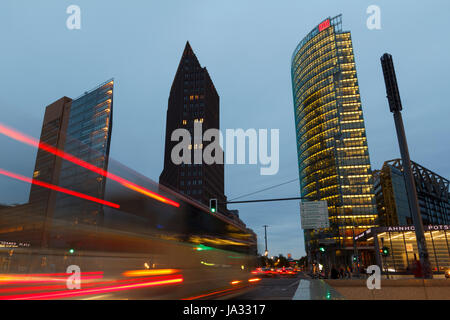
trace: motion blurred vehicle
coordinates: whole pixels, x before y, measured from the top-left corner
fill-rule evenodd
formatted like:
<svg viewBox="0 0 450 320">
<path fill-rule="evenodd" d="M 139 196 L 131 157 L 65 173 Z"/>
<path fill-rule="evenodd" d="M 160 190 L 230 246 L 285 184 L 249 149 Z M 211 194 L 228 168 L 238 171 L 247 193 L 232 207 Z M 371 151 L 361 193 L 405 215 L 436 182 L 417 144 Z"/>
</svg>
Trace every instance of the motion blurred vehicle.
<svg viewBox="0 0 450 320">
<path fill-rule="evenodd" d="M 262 277 L 273 277 L 275 276 L 275 272 L 270 268 L 258 268 L 251 272 L 253 274 L 251 275 Z"/>
<path fill-rule="evenodd" d="M 291 268 L 281 268 L 279 269 L 278 270 L 278 274 L 283 277 L 296 277 L 297 273 Z"/>
<path fill-rule="evenodd" d="M 210 211 L 208 207 L 190 198 L 175 192 L 109 160 L 109 170 L 120 175 L 120 183 L 107 179 L 104 203 L 100 205 L 76 194 L 56 200 L 55 208 L 47 209 L 38 201 L 0 210 L 0 216 L 8 218 L 0 220 L 0 299 L 186 299 L 207 297 L 216 292 L 252 285 L 254 276 L 249 272 L 256 266 L 256 236 L 251 230 L 224 214 Z M 48 192 L 45 186 L 40 187 L 43 193 Z M 79 282 L 76 281 L 75 275 L 79 275 Z"/>
</svg>

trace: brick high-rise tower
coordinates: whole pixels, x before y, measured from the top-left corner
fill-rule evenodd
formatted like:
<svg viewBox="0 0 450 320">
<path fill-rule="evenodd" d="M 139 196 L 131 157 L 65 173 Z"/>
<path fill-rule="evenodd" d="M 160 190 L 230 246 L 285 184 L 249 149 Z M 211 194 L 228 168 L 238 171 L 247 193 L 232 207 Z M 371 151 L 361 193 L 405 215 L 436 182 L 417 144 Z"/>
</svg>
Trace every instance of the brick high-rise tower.
<svg viewBox="0 0 450 320">
<path fill-rule="evenodd" d="M 201 66 L 188 41 L 187 42 L 173 82 L 170 93 L 167 112 L 164 168 L 160 176 L 159 183 L 188 196 L 208 206 L 210 198 L 217 198 L 219 203 L 227 201 L 224 192 L 224 164 L 217 164 L 207 165 L 202 159 L 201 164 L 194 164 L 194 152 L 205 148 L 209 142 L 195 143 L 194 138 L 194 124 L 202 124 L 202 133 L 211 128 L 220 129 L 220 119 L 219 96 L 206 68 Z M 190 148 L 192 155 L 192 163 L 176 165 L 171 158 L 172 148 L 180 142 L 171 141 L 172 132 L 180 127 L 186 129 L 191 133 L 192 141 Z M 219 211 L 227 214 L 226 206 L 219 204 Z"/>
</svg>

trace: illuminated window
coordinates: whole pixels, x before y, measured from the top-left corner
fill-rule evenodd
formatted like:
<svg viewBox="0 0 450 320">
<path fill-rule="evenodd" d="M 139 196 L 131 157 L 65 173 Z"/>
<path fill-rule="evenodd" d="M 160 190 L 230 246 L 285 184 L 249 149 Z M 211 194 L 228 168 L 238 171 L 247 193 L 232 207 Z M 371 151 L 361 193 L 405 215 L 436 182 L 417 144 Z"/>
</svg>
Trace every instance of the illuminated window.
<svg viewBox="0 0 450 320">
<path fill-rule="evenodd" d="M 33 174 L 33 178 L 35 178 L 39 177 L 40 173 L 40 171 L 35 171 Z"/>
<path fill-rule="evenodd" d="M 187 120 L 183 120 L 182 123 L 184 125 L 188 124 L 187 123 Z"/>
</svg>

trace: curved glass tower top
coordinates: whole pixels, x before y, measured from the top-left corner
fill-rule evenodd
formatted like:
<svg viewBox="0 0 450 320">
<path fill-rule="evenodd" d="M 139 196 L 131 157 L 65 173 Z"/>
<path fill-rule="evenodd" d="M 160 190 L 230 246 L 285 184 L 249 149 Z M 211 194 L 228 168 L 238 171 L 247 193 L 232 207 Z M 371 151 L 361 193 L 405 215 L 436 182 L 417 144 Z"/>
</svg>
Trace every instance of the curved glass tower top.
<svg viewBox="0 0 450 320">
<path fill-rule="evenodd" d="M 320 242 L 331 244 L 337 255 L 347 259 L 353 252 L 353 236 L 376 224 L 376 214 L 369 156 L 353 50 L 350 32 L 342 32 L 342 15 L 332 18 L 328 18 L 313 29 L 300 43 L 294 51 L 291 65 L 300 184 L 302 197 L 328 201 L 330 228 L 320 232 L 316 230 L 305 230 L 306 250 L 312 251 Z"/>
</svg>

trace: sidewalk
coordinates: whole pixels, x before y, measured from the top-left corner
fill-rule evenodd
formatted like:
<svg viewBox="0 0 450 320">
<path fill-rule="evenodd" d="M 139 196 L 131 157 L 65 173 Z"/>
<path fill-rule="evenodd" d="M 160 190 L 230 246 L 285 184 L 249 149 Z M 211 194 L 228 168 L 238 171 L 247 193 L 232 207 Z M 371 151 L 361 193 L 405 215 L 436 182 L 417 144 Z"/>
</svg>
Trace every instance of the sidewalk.
<svg viewBox="0 0 450 320">
<path fill-rule="evenodd" d="M 324 280 L 308 279 L 301 279 L 298 287 L 292 299 L 293 300 L 343 300 L 344 298 L 339 292 L 332 287 L 327 284 Z"/>
<path fill-rule="evenodd" d="M 327 284 L 347 299 L 352 300 L 450 300 L 450 280 L 446 279 L 434 279 L 430 280 L 416 279 L 409 279 L 387 280 L 383 279 L 381 282 L 381 289 L 368 290 L 367 285 L 367 280 L 324 280 Z"/>
</svg>

